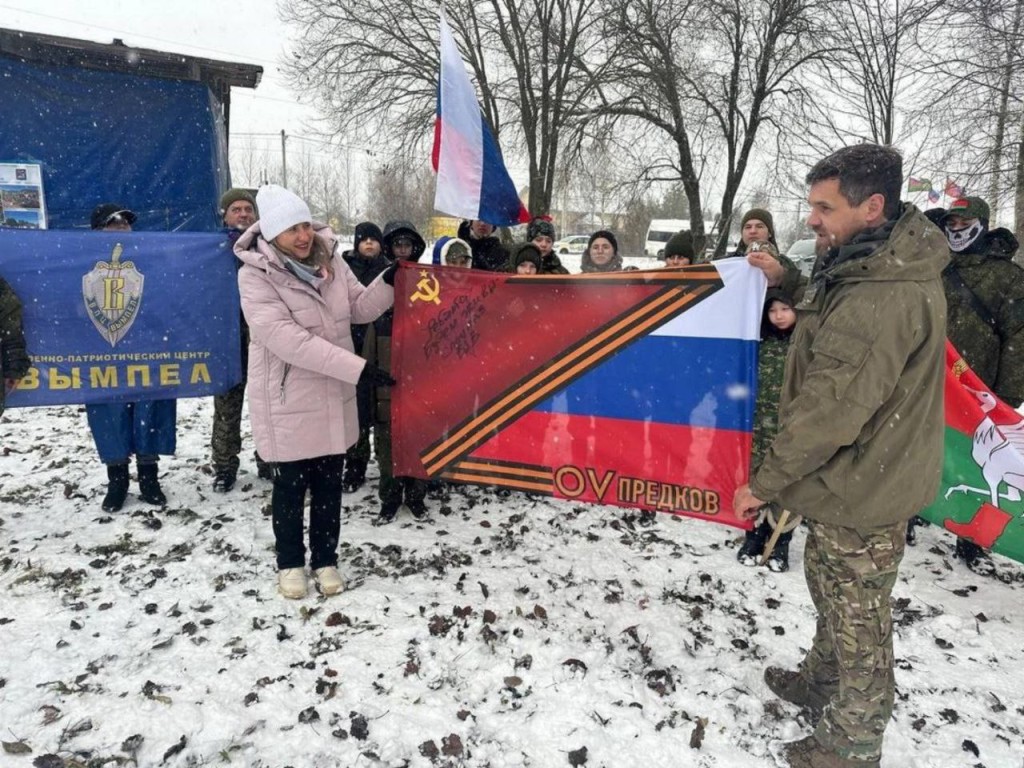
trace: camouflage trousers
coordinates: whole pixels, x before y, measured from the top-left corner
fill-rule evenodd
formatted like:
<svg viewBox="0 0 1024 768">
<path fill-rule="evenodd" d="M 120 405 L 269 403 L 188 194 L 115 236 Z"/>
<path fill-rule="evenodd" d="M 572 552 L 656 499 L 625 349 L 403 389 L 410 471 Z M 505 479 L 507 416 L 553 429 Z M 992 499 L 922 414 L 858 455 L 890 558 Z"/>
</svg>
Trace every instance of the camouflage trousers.
<svg viewBox="0 0 1024 768">
<path fill-rule="evenodd" d="M 242 446 L 241 425 L 246 383 L 243 381 L 222 395 L 214 396 L 214 412 L 211 445 L 211 459 L 215 471 L 228 470 L 237 473 L 239 466 L 239 456 Z M 254 455 L 258 469 L 265 464 L 256 452 Z"/>
<path fill-rule="evenodd" d="M 809 521 L 805 557 L 805 576 L 818 616 L 813 645 L 800 665 L 802 674 L 815 688 L 832 695 L 813 736 L 822 746 L 847 759 L 879 761 L 884 733 L 893 710 L 895 693 L 891 603 L 890 599 L 905 548 L 905 521 L 865 532 Z"/>
<path fill-rule="evenodd" d="M 382 422 L 378 420 L 373 427 L 374 445 L 380 474 L 379 489 L 379 497 L 383 503 L 394 502 L 402 503 L 421 502 L 425 499 L 427 487 L 426 481 L 417 478 L 407 477 L 394 477 L 393 472 L 391 444 L 391 424 L 387 422 Z"/>
</svg>

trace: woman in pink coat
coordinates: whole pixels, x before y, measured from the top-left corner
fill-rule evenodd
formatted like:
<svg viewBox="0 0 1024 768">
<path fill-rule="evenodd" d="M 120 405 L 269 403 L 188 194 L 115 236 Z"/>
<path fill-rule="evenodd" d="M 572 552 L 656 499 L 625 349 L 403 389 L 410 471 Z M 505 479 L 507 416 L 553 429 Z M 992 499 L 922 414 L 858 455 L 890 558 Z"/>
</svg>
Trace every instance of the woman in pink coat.
<svg viewBox="0 0 1024 768">
<path fill-rule="evenodd" d="M 344 454 L 358 439 L 356 384 L 364 376 L 374 385 L 395 384 L 392 378 L 354 353 L 349 324 L 371 322 L 393 304 L 393 268 L 364 288 L 335 250 L 336 240 L 328 227 L 313 223 L 308 206 L 290 191 L 274 184 L 261 187 L 255 198 L 261 218 L 236 241 L 234 252 L 243 263 L 238 276 L 242 308 L 250 330 L 248 393 L 252 428 L 258 454 L 274 466 L 272 508 L 278 571 L 278 588 L 286 598 L 302 598 L 307 590 L 303 533 L 303 509 L 306 492 L 310 493 L 309 549 L 311 569 L 321 594 L 336 594 L 344 588 L 337 566 Z"/>
</svg>

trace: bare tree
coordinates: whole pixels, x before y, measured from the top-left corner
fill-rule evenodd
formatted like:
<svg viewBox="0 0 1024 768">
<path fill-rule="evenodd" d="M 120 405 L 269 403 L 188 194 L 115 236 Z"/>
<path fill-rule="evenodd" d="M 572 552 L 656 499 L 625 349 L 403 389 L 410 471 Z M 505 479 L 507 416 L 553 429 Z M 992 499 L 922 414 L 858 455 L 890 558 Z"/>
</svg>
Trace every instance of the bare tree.
<svg viewBox="0 0 1024 768">
<path fill-rule="evenodd" d="M 434 179 L 428 167 L 407 155 L 394 155 L 386 158 L 372 173 L 368 190 L 367 219 L 377 222 L 383 228 L 388 221 L 403 220 L 411 222 L 421 234 L 426 233 L 433 211 Z"/>
<path fill-rule="evenodd" d="M 435 115 L 439 63 L 437 4 L 431 0 L 283 0 L 281 17 L 303 30 L 284 69 L 294 87 L 314 93 L 316 107 L 338 136 L 369 122 L 384 141 L 397 141 L 405 153 L 423 152 Z M 578 63 L 579 53 L 599 15 L 592 12 L 597 0 L 449 0 L 446 12 L 451 28 L 476 81 L 484 115 L 496 136 L 507 142 L 521 138 L 530 169 L 530 209 L 539 212 L 549 211 L 564 127 L 579 113 L 586 93 Z"/>
<path fill-rule="evenodd" d="M 1021 190 L 1024 183 L 1024 155 L 1020 148 L 1024 135 L 1024 106 L 1020 97 L 1024 84 L 1024 0 L 948 0 L 943 17 L 931 19 L 924 39 L 930 40 L 931 63 L 926 70 L 932 80 L 932 98 L 925 108 L 942 113 L 947 130 L 946 137 L 934 149 L 932 162 L 968 184 L 973 192 L 985 190 L 995 220 L 1007 193 L 1015 197 L 1017 237 L 1024 237 L 1024 201 Z"/>
<path fill-rule="evenodd" d="M 826 66 L 816 70 L 815 81 L 830 94 L 830 99 L 810 102 L 819 109 L 815 125 L 847 143 L 851 138 L 890 146 L 898 142 L 901 119 L 910 111 L 911 92 L 928 86 L 921 70 L 921 51 L 916 42 L 924 21 L 947 5 L 946 0 L 835 0 L 824 7 L 826 22 L 823 29 L 830 42 Z"/>
<path fill-rule="evenodd" d="M 796 76 L 804 66 L 823 57 L 823 45 L 818 30 L 822 0 L 610 0 L 604 35 L 610 42 L 613 72 L 606 80 L 615 84 L 600 88 L 601 100 L 594 113 L 647 124 L 664 133 L 676 153 L 667 164 L 686 190 L 690 223 L 699 244 L 703 239 L 702 164 L 709 153 L 717 154 L 722 164 L 720 209 L 724 220 L 716 240 L 716 254 L 725 251 L 734 202 L 763 129 L 781 133 L 787 128 L 780 117 L 803 90 Z"/>
</svg>

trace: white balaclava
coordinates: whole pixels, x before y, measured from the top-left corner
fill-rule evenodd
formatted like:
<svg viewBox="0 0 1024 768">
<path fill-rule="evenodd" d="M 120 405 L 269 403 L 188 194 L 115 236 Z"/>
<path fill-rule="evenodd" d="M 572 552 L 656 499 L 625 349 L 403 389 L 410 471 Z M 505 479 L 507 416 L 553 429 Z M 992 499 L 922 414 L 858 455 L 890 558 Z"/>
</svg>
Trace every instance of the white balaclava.
<svg viewBox="0 0 1024 768">
<path fill-rule="evenodd" d="M 985 233 L 986 226 L 981 219 L 976 218 L 968 220 L 967 226 L 955 230 L 946 225 L 944 229 L 951 250 L 955 252 L 961 252 L 966 249 L 981 236 Z"/>
</svg>

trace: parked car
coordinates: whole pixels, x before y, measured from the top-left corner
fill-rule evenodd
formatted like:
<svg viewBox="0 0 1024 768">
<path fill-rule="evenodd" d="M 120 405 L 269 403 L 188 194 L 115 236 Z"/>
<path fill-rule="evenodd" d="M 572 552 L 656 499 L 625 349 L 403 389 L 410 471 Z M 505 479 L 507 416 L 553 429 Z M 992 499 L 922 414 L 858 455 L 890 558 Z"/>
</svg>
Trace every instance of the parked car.
<svg viewBox="0 0 1024 768">
<path fill-rule="evenodd" d="M 589 239 L 589 235 L 571 235 L 556 241 L 552 246 L 555 253 L 563 255 L 568 254 L 582 254 L 586 247 Z"/>
<path fill-rule="evenodd" d="M 816 258 L 815 249 L 815 238 L 808 238 L 798 240 L 793 243 L 785 254 L 798 268 L 801 274 L 806 277 L 810 276 Z"/>
</svg>

